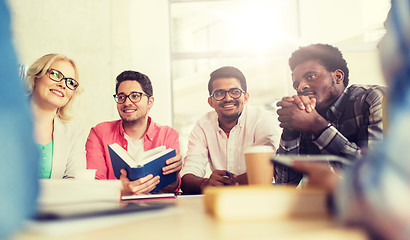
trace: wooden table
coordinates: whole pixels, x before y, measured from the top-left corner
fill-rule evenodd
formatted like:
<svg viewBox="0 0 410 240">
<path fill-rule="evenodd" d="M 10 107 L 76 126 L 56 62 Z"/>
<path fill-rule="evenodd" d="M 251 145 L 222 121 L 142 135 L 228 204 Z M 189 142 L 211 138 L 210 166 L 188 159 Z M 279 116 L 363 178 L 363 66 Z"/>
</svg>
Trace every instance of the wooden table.
<svg viewBox="0 0 410 240">
<path fill-rule="evenodd" d="M 176 207 L 159 211 L 155 210 L 151 213 L 144 213 L 146 217 L 138 218 L 138 213 L 134 213 L 135 219 L 131 218 L 124 222 L 110 225 L 110 218 L 106 218 L 107 225 L 99 229 L 61 235 L 50 235 L 46 233 L 35 233 L 27 229 L 23 230 L 13 239 L 18 240 L 40 239 L 45 240 L 50 239 L 91 240 L 111 239 L 109 240 L 122 239 L 166 239 L 170 240 L 175 239 L 213 239 L 220 240 L 233 239 L 237 240 L 248 239 L 312 239 L 316 240 L 321 239 L 329 239 L 336 240 L 341 239 L 356 240 L 362 240 L 367 239 L 363 231 L 359 229 L 345 228 L 335 223 L 331 218 L 309 219 L 297 219 L 282 221 L 223 222 L 215 220 L 212 216 L 205 212 L 203 201 L 203 196 L 183 196 L 176 199 Z M 160 211 L 164 211 L 162 215 Z"/>
</svg>

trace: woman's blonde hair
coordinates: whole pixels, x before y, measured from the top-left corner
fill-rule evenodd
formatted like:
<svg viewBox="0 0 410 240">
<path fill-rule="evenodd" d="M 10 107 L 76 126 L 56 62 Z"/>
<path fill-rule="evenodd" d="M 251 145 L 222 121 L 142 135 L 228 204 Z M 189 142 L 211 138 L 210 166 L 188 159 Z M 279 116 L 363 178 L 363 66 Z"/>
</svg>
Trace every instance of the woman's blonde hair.
<svg viewBox="0 0 410 240">
<path fill-rule="evenodd" d="M 47 73 L 49 69 L 52 64 L 58 61 L 66 61 L 71 64 L 75 71 L 75 80 L 79 83 L 79 76 L 77 68 L 75 62 L 71 59 L 70 59 L 63 55 L 54 53 L 52 54 L 47 54 L 43 56 L 38 59 L 28 68 L 27 73 L 27 77 L 25 78 L 25 82 L 28 93 L 28 95 L 32 95 L 35 85 L 35 80 L 42 77 Z M 81 94 L 82 90 L 80 85 L 76 90 L 73 91 L 73 95 L 67 103 L 67 104 L 57 110 L 57 115 L 62 121 L 66 121 L 70 120 L 71 116 L 69 115 L 69 111 L 73 101 L 76 95 Z"/>
</svg>

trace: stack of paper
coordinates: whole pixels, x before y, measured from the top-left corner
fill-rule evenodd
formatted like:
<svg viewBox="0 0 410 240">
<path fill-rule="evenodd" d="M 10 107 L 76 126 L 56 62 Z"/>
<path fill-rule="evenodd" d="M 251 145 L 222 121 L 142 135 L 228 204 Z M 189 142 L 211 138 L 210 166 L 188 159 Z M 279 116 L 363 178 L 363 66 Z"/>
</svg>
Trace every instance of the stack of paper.
<svg viewBox="0 0 410 240">
<path fill-rule="evenodd" d="M 233 187 L 207 187 L 204 192 L 205 206 L 208 212 L 220 220 L 227 220 L 231 221 L 281 219 L 287 218 L 323 216 L 328 214 L 326 196 L 325 191 L 310 189 L 295 189 L 294 187 L 282 186 L 262 187 L 256 186 L 237 186 Z"/>
<path fill-rule="evenodd" d="M 102 201 L 120 201 L 121 197 L 121 182 L 118 180 L 95 180 L 91 181 L 68 179 L 40 179 L 40 193 L 38 203 L 42 205 L 65 204 L 87 202 Z"/>
</svg>

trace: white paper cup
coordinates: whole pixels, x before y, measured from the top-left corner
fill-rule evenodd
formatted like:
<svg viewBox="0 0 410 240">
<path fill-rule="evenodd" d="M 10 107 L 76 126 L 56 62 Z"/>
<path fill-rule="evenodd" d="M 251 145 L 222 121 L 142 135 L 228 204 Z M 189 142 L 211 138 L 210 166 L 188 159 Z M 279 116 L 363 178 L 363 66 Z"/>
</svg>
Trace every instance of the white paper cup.
<svg viewBox="0 0 410 240">
<path fill-rule="evenodd" d="M 275 153 L 274 148 L 270 146 L 253 146 L 247 148 L 244 153 L 245 157 L 247 171 L 248 185 L 272 185 L 273 179 L 273 165 L 271 159 Z"/>
<path fill-rule="evenodd" d="M 95 179 L 95 175 L 97 170 L 95 169 L 85 169 L 81 170 L 77 170 L 75 173 L 75 179 L 80 180 L 93 180 Z"/>
</svg>

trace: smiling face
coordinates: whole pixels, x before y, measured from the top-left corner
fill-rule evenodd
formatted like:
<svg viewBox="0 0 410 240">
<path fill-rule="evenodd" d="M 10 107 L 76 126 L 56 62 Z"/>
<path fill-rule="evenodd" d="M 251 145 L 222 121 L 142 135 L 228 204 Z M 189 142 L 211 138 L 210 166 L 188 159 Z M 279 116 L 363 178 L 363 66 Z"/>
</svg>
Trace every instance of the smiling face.
<svg viewBox="0 0 410 240">
<path fill-rule="evenodd" d="M 220 101 L 215 100 L 212 96 L 208 98 L 208 102 L 211 107 L 214 108 L 217 113 L 220 120 L 232 121 L 236 121 L 239 117 L 243 110 L 244 106 L 247 102 L 249 97 L 249 93 L 243 93 L 239 98 L 233 99 L 227 92 L 224 99 Z M 237 88 L 243 90 L 238 79 L 234 78 L 220 78 L 214 80 L 212 84 L 212 93 L 218 90 L 223 90 L 227 91 L 233 88 Z"/>
<path fill-rule="evenodd" d="M 117 109 L 119 114 L 121 118 L 126 124 L 131 123 L 131 124 L 136 123 L 143 121 L 146 121 L 148 117 L 148 113 L 152 106 L 154 101 L 153 96 L 149 97 L 146 95 L 142 95 L 141 99 L 138 103 L 131 102 L 129 98 L 127 97 L 124 103 L 117 103 Z M 122 93 L 128 96 L 132 92 L 144 92 L 141 87 L 140 83 L 134 80 L 128 80 L 121 82 L 118 88 L 118 94 Z"/>
<path fill-rule="evenodd" d="M 339 70 L 332 72 L 327 71 L 325 67 L 317 60 L 309 60 L 297 66 L 294 70 L 292 74 L 293 86 L 296 91 L 298 95 L 304 95 L 316 99 L 316 109 L 320 111 L 327 110 L 333 103 L 341 94 L 345 88 L 343 83 L 344 75 L 343 71 Z"/>
<path fill-rule="evenodd" d="M 39 107 L 44 109 L 55 110 L 64 106 L 68 103 L 73 95 L 74 91 L 66 87 L 65 80 L 58 82 L 56 82 L 50 79 L 48 71 L 45 75 L 40 78 L 36 78 L 35 81 L 32 97 L 32 99 Z M 50 65 L 50 69 L 54 69 L 59 71 L 66 77 L 75 79 L 76 73 L 74 68 L 69 61 L 59 60 Z"/>
</svg>

